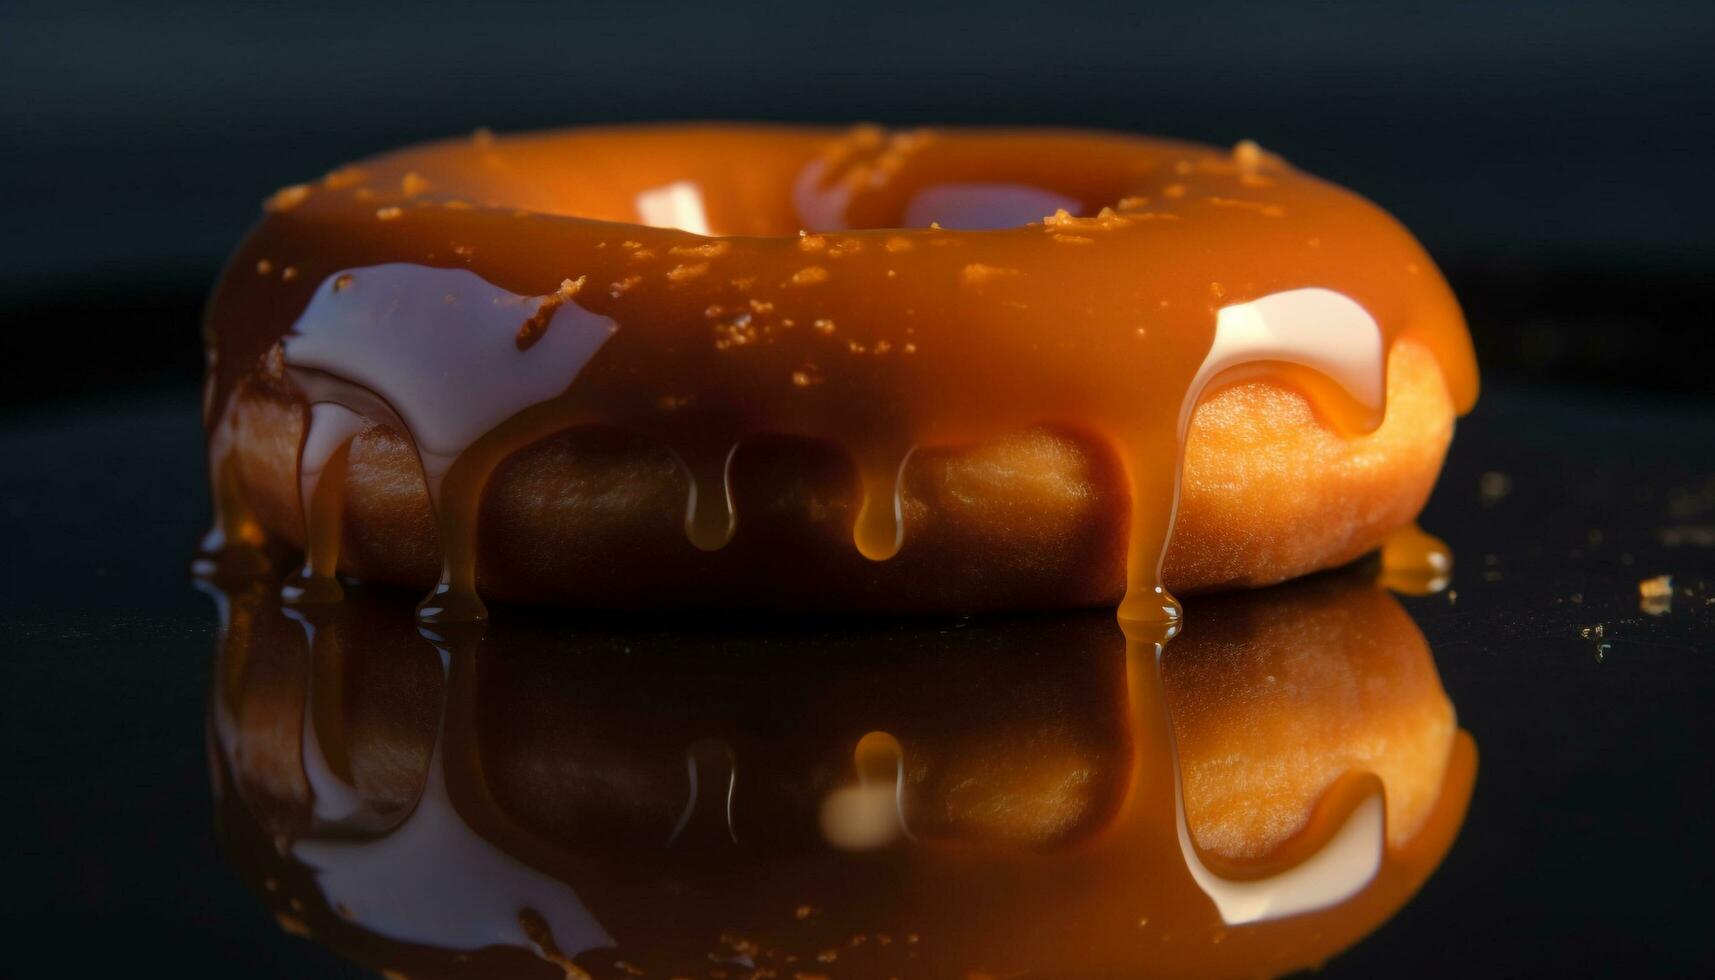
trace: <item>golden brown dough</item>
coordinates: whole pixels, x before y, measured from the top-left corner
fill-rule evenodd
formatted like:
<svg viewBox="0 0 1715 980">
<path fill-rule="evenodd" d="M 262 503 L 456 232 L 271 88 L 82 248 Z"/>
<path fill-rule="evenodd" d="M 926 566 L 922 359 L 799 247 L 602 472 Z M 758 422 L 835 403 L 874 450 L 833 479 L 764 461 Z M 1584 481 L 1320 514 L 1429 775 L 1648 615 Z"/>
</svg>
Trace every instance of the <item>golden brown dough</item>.
<svg viewBox="0 0 1715 980">
<path fill-rule="evenodd" d="M 490 599 L 601 607 L 709 606 L 876 612 L 966 611 L 1112 605 L 1125 590 L 1126 485 L 1118 463 L 1101 442 L 1078 432 L 1041 428 L 964 449 L 925 449 L 912 456 L 904 476 L 905 546 L 889 561 L 873 562 L 856 552 L 850 536 L 859 494 L 851 466 L 833 446 L 783 438 L 756 437 L 741 446 L 731 474 L 738 529 L 729 546 L 713 553 L 695 550 L 682 530 L 687 480 L 667 451 L 615 430 L 570 431 L 521 450 L 498 469 L 485 494 L 479 528 L 478 587 Z M 1406 339 L 1390 352 L 1386 419 L 1375 432 L 1350 438 L 1323 425 L 1301 393 L 1259 380 L 1212 392 L 1195 411 L 1184 461 L 1183 490 L 1164 578 L 1174 593 L 1264 585 L 1350 561 L 1414 518 L 1428 497 L 1451 438 L 1455 409 L 1434 356 Z M 439 576 L 439 548 L 424 482 L 405 439 L 378 425 L 353 443 L 339 569 L 353 576 L 426 588 Z M 235 408 L 236 471 L 262 525 L 296 545 L 304 538 L 293 468 L 303 426 L 302 410 L 283 389 L 256 380 L 240 387 Z"/>
</svg>

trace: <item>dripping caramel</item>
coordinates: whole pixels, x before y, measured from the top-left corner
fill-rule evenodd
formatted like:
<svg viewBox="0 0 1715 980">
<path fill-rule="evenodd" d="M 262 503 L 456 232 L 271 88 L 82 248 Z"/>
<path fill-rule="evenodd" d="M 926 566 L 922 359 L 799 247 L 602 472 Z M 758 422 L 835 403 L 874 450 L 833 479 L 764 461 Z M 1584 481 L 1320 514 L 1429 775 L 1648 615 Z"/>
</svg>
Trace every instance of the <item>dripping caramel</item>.
<svg viewBox="0 0 1715 980">
<path fill-rule="evenodd" d="M 805 437 L 837 445 L 855 467 L 861 500 L 850 532 L 855 550 L 876 561 L 893 557 L 907 537 L 899 484 L 914 451 L 976 444 L 1045 423 L 1094 433 L 1113 447 L 1129 494 L 1124 618 L 1172 619 L 1178 611 L 1161 582 L 1190 411 L 1203 391 L 1258 378 L 1304 392 L 1326 423 L 1343 432 L 1366 432 L 1381 420 L 1380 371 L 1399 341 L 1430 351 L 1458 411 L 1476 396 L 1469 342 L 1453 297 L 1418 244 L 1375 207 L 1244 144 L 1231 152 L 1141 138 L 1068 132 L 956 130 L 907 133 L 728 126 L 595 130 L 446 142 L 370 160 L 277 201 L 242 247 L 209 309 L 210 425 L 219 430 L 240 386 L 271 369 L 301 402 L 335 404 L 403 435 L 421 462 L 442 553 L 441 585 L 423 607 L 426 618 L 478 619 L 476 529 L 482 494 L 497 466 L 523 448 L 574 427 L 615 426 L 667 448 L 689 481 L 684 528 L 697 548 L 722 549 L 737 528 L 729 471 L 738 445 L 759 436 Z M 1310 292 L 1346 303 L 1370 324 L 1372 356 L 1345 374 L 1278 350 L 1215 363 L 1222 313 Z M 308 577 L 326 579 L 339 564 L 339 493 L 302 488 Z M 217 437 L 210 445 L 224 541 L 253 541 L 259 528 Z M 932 196 L 980 228 L 900 227 Z M 293 280 L 254 272 L 264 262 L 300 270 Z M 1064 203 L 1033 218 L 1007 209 Z"/>
</svg>

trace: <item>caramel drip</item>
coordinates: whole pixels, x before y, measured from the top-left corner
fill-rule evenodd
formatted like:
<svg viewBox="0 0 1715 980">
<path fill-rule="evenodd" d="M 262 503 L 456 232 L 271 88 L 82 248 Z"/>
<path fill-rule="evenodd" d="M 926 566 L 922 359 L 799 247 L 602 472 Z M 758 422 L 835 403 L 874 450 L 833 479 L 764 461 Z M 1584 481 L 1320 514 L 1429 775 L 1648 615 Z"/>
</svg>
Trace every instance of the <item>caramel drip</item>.
<svg viewBox="0 0 1715 980">
<path fill-rule="evenodd" d="M 1257 376 L 1302 389 L 1339 429 L 1364 432 L 1379 421 L 1385 352 L 1407 335 L 1434 351 L 1462 411 L 1476 395 L 1469 341 L 1453 297 L 1419 246 L 1385 215 L 1356 197 L 1301 175 L 1248 144 L 1230 154 L 1183 144 L 1098 134 L 968 131 L 898 134 L 734 127 L 671 128 L 553 134 L 434 145 L 370 161 L 271 213 L 240 250 L 210 309 L 214 416 L 277 343 L 298 392 L 400 428 L 417 449 L 440 531 L 444 573 L 420 612 L 426 620 L 478 619 L 476 520 L 486 479 L 505 456 L 559 430 L 590 424 L 626 427 L 666 444 L 689 474 L 686 533 L 696 548 L 718 549 L 743 525 L 728 493 L 727 468 L 739 443 L 764 433 L 836 442 L 854 462 L 860 499 L 853 546 L 879 561 L 910 545 L 900 499 L 900 472 L 914 448 L 970 444 L 1038 424 L 1069 425 L 1108 437 L 1123 462 L 1132 497 L 1124 620 L 1171 620 L 1179 614 L 1159 575 L 1174 516 L 1185 430 L 1196 400 L 1213 386 Z M 1048 195 L 1080 205 L 1021 225 L 979 232 L 895 226 L 951 200 L 969 225 L 988 198 L 999 215 Z M 624 223 L 666 215 L 718 237 Z M 299 269 L 291 281 L 264 269 Z"/>
<path fill-rule="evenodd" d="M 725 546 L 733 534 L 736 524 L 729 483 L 729 471 L 736 444 L 724 445 L 711 443 L 704 446 L 684 446 L 679 448 L 680 460 L 688 478 L 689 486 L 685 523 L 687 538 L 699 549 L 712 552 Z"/>
<path fill-rule="evenodd" d="M 721 842 L 739 843 L 732 816 L 732 803 L 738 788 L 738 772 L 732 748 L 718 739 L 700 738 L 687 747 L 686 758 L 687 792 L 684 810 L 668 837 L 667 844 Z"/>
<path fill-rule="evenodd" d="M 883 445 L 857 459 L 861 497 L 861 503 L 854 527 L 854 544 L 865 557 L 879 561 L 891 558 L 901 547 L 904 539 L 903 506 L 900 494 L 902 475 L 911 452 L 910 448 L 890 450 Z"/>
<path fill-rule="evenodd" d="M 522 297 L 502 291 L 467 273 L 393 265 L 340 273 L 319 287 L 295 334 L 284 339 L 284 359 L 289 375 L 314 405 L 304 453 L 323 445 L 314 410 L 337 405 L 343 424 L 354 424 L 358 413 L 389 422 L 411 437 L 440 530 L 444 563 L 440 583 L 418 610 L 426 622 L 481 620 L 486 614 L 475 587 L 475 525 L 483 487 L 496 465 L 517 448 L 566 427 L 548 407 L 610 331 L 607 323 L 566 304 L 575 291 L 565 285 L 543 297 Z M 317 542 L 337 550 L 337 514 L 332 519 L 332 541 Z M 531 339 L 520 345 L 520 315 Z M 300 472 L 314 468 L 301 455 Z M 510 349 L 498 343 L 508 331 Z"/>
<path fill-rule="evenodd" d="M 210 529 L 199 542 L 198 555 L 192 566 L 193 573 L 204 578 L 217 579 L 230 576 L 237 578 L 271 575 L 272 564 L 262 549 L 267 537 L 242 494 L 232 456 L 232 442 L 234 435 L 230 418 L 223 415 L 209 432 L 207 454 L 213 515 Z"/>
<path fill-rule="evenodd" d="M 329 402 L 312 403 L 299 456 L 300 499 L 305 529 L 304 564 L 282 589 L 282 598 L 288 602 L 336 602 L 344 595 L 336 574 L 342 528 L 342 509 L 351 441 L 368 425 L 365 419 L 347 406 Z"/>
</svg>

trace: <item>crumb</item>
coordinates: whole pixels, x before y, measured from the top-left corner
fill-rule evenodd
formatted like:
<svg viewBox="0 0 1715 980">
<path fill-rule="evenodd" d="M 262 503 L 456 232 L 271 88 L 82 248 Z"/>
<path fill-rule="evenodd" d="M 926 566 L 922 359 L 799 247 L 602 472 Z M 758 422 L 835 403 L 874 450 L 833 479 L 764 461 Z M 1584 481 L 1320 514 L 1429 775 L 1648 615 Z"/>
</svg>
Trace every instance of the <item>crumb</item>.
<svg viewBox="0 0 1715 980">
<path fill-rule="evenodd" d="M 1480 504 L 1485 507 L 1494 507 L 1509 495 L 1512 489 L 1511 477 L 1504 473 L 1491 471 L 1483 473 L 1478 479 L 1478 491 Z"/>
<path fill-rule="evenodd" d="M 799 269 L 791 276 L 786 285 L 803 286 L 819 284 L 828 281 L 829 273 L 825 267 L 811 265 Z"/>
<path fill-rule="evenodd" d="M 332 190 L 340 190 L 354 187 L 364 179 L 364 172 L 354 167 L 343 167 L 330 172 L 323 178 L 323 186 Z"/>
<path fill-rule="evenodd" d="M 579 292 L 586 281 L 586 277 L 580 276 L 576 279 L 564 279 L 556 291 L 543 298 L 537 309 L 520 327 L 514 339 L 518 350 L 527 350 L 542 336 L 555 313 L 569 300 Z"/>
<path fill-rule="evenodd" d="M 1595 660 L 1599 663 L 1605 661 L 1605 655 L 1611 648 L 1611 644 L 1605 640 L 1605 627 L 1602 623 L 1591 627 L 1584 627 L 1579 630 L 1581 638 L 1593 641 L 1595 648 Z"/>
<path fill-rule="evenodd" d="M 1004 268 L 978 263 L 972 263 L 964 266 L 961 272 L 961 280 L 964 285 L 971 286 L 989 282 L 995 279 L 1018 274 L 1018 269 Z"/>
<path fill-rule="evenodd" d="M 730 248 L 730 244 L 725 241 L 712 241 L 692 246 L 674 246 L 668 249 L 670 255 L 677 256 L 688 256 L 708 259 L 718 257 L 725 254 Z"/>
<path fill-rule="evenodd" d="M 282 188 L 274 193 L 264 204 L 265 210 L 272 212 L 281 212 L 289 210 L 297 206 L 309 197 L 311 189 L 307 184 L 297 184 Z"/>
</svg>

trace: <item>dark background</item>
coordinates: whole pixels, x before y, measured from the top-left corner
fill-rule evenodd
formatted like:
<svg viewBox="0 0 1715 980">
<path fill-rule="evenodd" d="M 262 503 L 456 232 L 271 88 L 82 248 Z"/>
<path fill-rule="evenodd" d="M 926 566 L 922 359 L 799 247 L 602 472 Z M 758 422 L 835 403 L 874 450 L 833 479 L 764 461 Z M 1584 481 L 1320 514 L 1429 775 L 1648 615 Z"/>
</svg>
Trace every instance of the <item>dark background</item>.
<svg viewBox="0 0 1715 980">
<path fill-rule="evenodd" d="M 849 2 L 596 4 L 493 0 L 454 7 L 402 0 L 249 4 L 229 0 L 0 2 L 0 333 L 5 339 L 7 405 L 145 381 L 188 378 L 201 368 L 194 324 L 212 278 L 271 190 L 380 150 L 486 126 L 500 131 L 591 122 L 688 118 L 1057 124 L 1137 130 L 1225 144 L 1252 137 L 1304 168 L 1370 195 L 1418 233 L 1463 296 L 1490 377 L 1592 382 L 1671 396 L 1706 390 L 1715 253 L 1715 4 L 1651 0 L 1294 4 L 1250 0 L 1116 6 L 994 2 L 964 6 Z"/>
<path fill-rule="evenodd" d="M 1453 544 L 1456 594 L 1407 599 L 1482 760 L 1469 820 L 1444 865 L 1393 923 L 1328 967 L 1333 976 L 1710 975 L 1712 951 L 1715 691 L 1715 310 L 1715 3 L 1214 3 L 1105 10 L 1066 2 L 949 8 L 796 2 L 771 8 L 712 3 L 617 7 L 493 2 L 442 11 L 427 3 L 0 3 L 0 516 L 7 560 L 0 564 L 0 830 L 17 849 L 4 860 L 2 976 L 109 976 L 152 966 L 181 976 L 310 977 L 349 972 L 311 944 L 286 940 L 222 861 L 211 836 L 202 708 L 215 616 L 182 572 L 207 515 L 196 417 L 200 303 L 268 192 L 365 154 L 486 125 L 499 131 L 597 121 L 715 117 L 827 121 L 1039 123 L 1111 127 L 1228 143 L 1247 137 L 1380 202 L 1420 235 L 1467 304 L 1487 389 L 1461 430 L 1423 524 Z M 1640 612 L 1636 582 L 1669 572 L 1677 588 L 1670 614 Z M 1503 500 L 1481 492 L 1498 472 L 1513 489 Z M 1605 650 L 1580 634 L 1604 625 Z"/>
</svg>

